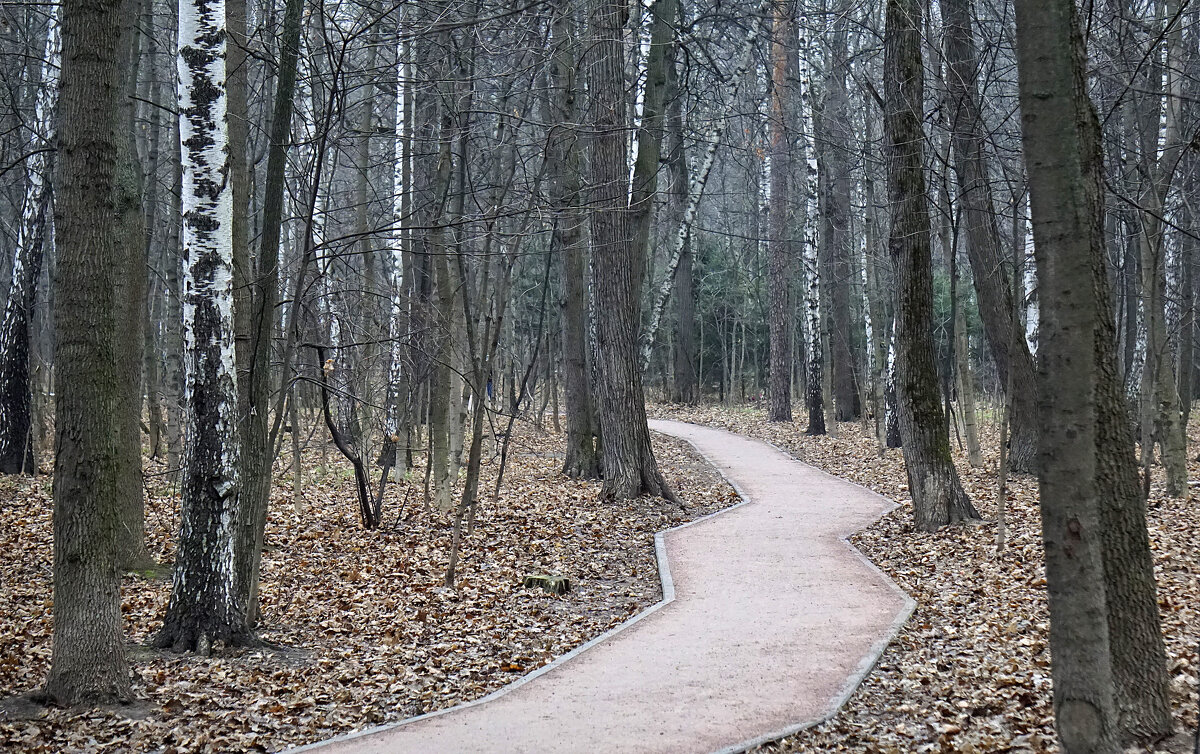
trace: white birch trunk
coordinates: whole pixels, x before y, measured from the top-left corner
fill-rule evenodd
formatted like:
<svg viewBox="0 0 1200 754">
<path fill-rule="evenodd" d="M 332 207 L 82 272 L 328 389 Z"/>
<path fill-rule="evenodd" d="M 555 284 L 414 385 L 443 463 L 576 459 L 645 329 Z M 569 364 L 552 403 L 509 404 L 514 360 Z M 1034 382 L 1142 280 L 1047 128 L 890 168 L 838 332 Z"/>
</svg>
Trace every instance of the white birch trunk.
<svg viewBox="0 0 1200 754">
<path fill-rule="evenodd" d="M 40 71 L 39 86 L 35 99 L 33 131 L 29 144 L 31 155 L 26 161 L 27 181 L 16 247 L 13 252 L 10 289 L 0 322 L 0 473 L 33 472 L 34 468 L 29 380 L 29 328 L 44 256 L 45 240 L 51 236 L 53 219 L 50 204 L 49 178 L 53 168 L 54 118 L 58 95 L 58 74 L 61 48 L 60 5 L 53 5 L 46 29 L 47 36 Z"/>
<path fill-rule="evenodd" d="M 185 453 L 180 535 L 173 587 L 158 645 L 207 652 L 215 641 L 235 642 L 245 636 L 244 612 L 237 602 L 233 571 L 235 518 L 238 505 L 239 484 L 236 365 L 234 348 L 232 242 L 233 206 L 229 169 L 225 50 L 225 0 L 181 0 L 179 8 L 179 102 L 183 176 L 182 210 L 184 355 L 185 370 L 184 391 L 188 435 Z"/>
<path fill-rule="evenodd" d="M 820 289 L 821 285 L 818 261 L 818 171 L 815 140 L 814 105 L 809 58 L 811 47 L 810 31 L 806 25 L 801 25 L 801 34 L 799 64 L 799 94 L 801 113 L 801 147 L 805 170 L 803 203 L 804 231 L 802 259 L 807 281 L 805 298 L 809 397 L 806 404 L 812 409 L 816 402 L 812 394 L 822 392 L 824 381 Z M 814 431 L 816 422 L 810 416 L 810 431 Z M 824 428 L 823 418 L 819 425 Z"/>
</svg>

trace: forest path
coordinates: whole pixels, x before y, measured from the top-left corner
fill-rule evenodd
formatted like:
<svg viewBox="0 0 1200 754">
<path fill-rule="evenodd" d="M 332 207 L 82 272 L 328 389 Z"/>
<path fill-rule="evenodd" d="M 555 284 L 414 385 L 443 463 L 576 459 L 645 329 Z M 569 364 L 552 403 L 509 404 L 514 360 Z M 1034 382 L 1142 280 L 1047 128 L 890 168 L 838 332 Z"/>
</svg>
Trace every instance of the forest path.
<svg viewBox="0 0 1200 754">
<path fill-rule="evenodd" d="M 304 748 L 325 754 L 403 752 L 687 752 L 735 751 L 794 732 L 832 714 L 858 685 L 912 609 L 914 602 L 844 539 L 869 524 L 893 506 L 889 500 L 802 463 L 770 445 L 724 431 L 679 422 L 655 420 L 650 428 L 688 441 L 734 485 L 746 502 L 656 536 L 664 600 L 617 628 L 482 700 Z"/>
</svg>

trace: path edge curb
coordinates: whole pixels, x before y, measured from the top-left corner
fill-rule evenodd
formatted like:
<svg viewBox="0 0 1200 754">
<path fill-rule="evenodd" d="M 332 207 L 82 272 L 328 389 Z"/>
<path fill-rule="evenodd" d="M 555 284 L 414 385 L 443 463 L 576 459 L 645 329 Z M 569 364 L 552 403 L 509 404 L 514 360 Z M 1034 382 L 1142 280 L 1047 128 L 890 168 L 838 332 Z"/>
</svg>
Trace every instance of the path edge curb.
<svg viewBox="0 0 1200 754">
<path fill-rule="evenodd" d="M 307 744 L 282 750 L 286 754 L 300 754 L 304 752 L 317 751 L 326 746 L 353 741 L 360 738 L 392 730 L 453 712 L 467 709 L 501 698 L 585 652 L 600 643 L 626 630 L 675 601 L 675 587 L 667 556 L 665 537 L 673 532 L 690 527 L 749 504 L 752 500 L 737 483 L 730 479 L 706 454 L 685 438 L 659 432 L 686 443 L 738 494 L 741 501 L 696 519 L 655 533 L 654 538 L 655 556 L 663 598 L 622 622 L 537 669 L 482 697 L 450 707 L 336 736 Z"/>
<path fill-rule="evenodd" d="M 842 689 L 830 700 L 831 708 L 820 717 L 797 723 L 788 727 L 716 750 L 713 754 L 740 754 L 758 746 L 773 742 L 820 725 L 834 718 L 878 662 L 883 653 L 911 617 L 917 605 L 916 600 L 849 541 L 849 537 L 869 527 L 900 506 L 897 502 L 859 483 L 845 479 L 804 461 L 786 449 L 768 440 L 739 435 L 763 443 L 791 459 L 828 477 L 859 488 L 885 502 L 885 508 L 873 522 L 837 538 L 871 570 L 883 579 L 904 601 L 904 607 L 893 621 L 887 633 L 875 643 L 843 685 Z M 727 477 L 709 456 L 684 438 L 679 438 L 687 442 L 732 486 L 745 501 L 749 500 L 737 484 Z M 728 432 L 727 429 L 673 419 L 662 419 L 669 421 Z M 710 515 L 717 515 L 745 503 L 741 503 Z M 681 528 L 703 520 L 703 518 L 675 528 Z"/>
</svg>

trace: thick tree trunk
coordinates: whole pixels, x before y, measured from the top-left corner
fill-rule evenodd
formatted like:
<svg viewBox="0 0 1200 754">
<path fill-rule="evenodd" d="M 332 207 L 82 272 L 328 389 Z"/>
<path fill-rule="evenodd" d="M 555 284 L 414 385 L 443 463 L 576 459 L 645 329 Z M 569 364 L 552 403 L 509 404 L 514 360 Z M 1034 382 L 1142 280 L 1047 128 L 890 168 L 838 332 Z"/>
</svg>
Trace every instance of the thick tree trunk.
<svg viewBox="0 0 1200 754">
<path fill-rule="evenodd" d="M 1108 272 L 1101 248 L 1093 248 L 1093 277 L 1097 284 L 1099 307 L 1096 335 L 1097 402 L 1096 463 L 1109 644 L 1118 720 L 1124 741 L 1155 741 L 1170 734 L 1173 726 L 1168 689 L 1167 660 L 1162 635 L 1153 560 L 1146 523 L 1146 501 L 1142 494 L 1134 450 L 1134 440 L 1121 380 L 1117 374 L 1115 325 L 1106 304 L 1110 301 Z"/>
<path fill-rule="evenodd" d="M 920 44 L 921 4 L 918 0 L 888 0 L 885 39 L 885 123 L 889 194 L 894 211 L 889 246 L 897 278 L 896 366 L 898 382 L 899 424 L 917 528 L 931 532 L 944 524 L 979 517 L 962 487 L 951 457 L 949 439 L 938 387 L 936 359 L 931 330 L 933 313 L 930 226 L 922 157 L 923 76 Z"/>
<path fill-rule="evenodd" d="M 1066 751 L 1114 752 L 1118 747 L 1109 625 L 1106 615 L 1104 499 L 1113 480 L 1133 481 L 1127 459 L 1118 464 L 1122 418 L 1114 422 L 1115 374 L 1103 271 L 1103 198 L 1098 123 L 1087 92 L 1083 46 L 1073 2 L 1017 1 L 1018 48 L 1024 148 L 1028 160 L 1041 307 L 1039 407 L 1042 417 L 1040 490 L 1050 606 L 1055 710 L 1060 738 Z M 1111 443 L 1115 450 L 1100 454 Z"/>
<path fill-rule="evenodd" d="M 226 177 L 229 168 L 226 127 L 224 6 L 222 0 L 199 0 L 180 4 L 180 130 L 184 153 L 183 218 L 186 403 L 189 436 L 182 486 L 181 526 L 174 572 L 174 582 L 162 629 L 154 640 L 156 646 L 207 653 L 215 642 L 244 643 L 251 639 L 245 623 L 244 606 L 239 603 L 234 574 L 234 537 L 240 487 L 237 414 L 237 378 L 234 354 L 233 305 L 232 193 Z"/>
<path fill-rule="evenodd" d="M 44 694 L 51 700 L 62 705 L 124 701 L 131 697 L 129 670 L 125 660 L 120 609 L 120 561 L 117 549 L 121 509 L 118 439 L 122 417 L 112 411 L 113 403 L 135 388 L 122 380 L 120 304 L 115 295 L 116 278 L 124 272 L 115 209 L 119 143 L 126 135 L 118 123 L 118 98 L 98 96 L 98 92 L 122 91 L 119 85 L 124 9 L 120 0 L 99 3 L 67 0 L 63 4 L 61 97 L 58 139 L 56 222 L 59 260 L 56 281 L 56 448 L 54 482 L 54 618 L 51 667 Z"/>
<path fill-rule="evenodd" d="M 1009 384 L 1008 372 L 1012 370 L 1013 394 L 1010 398 L 1012 423 L 1009 445 L 1009 459 L 1013 471 L 1031 473 L 1036 470 L 1037 448 L 1037 420 L 1034 366 L 1028 345 L 1023 337 L 1012 338 L 1013 282 L 1006 265 L 993 201 L 988 161 L 985 150 L 986 128 L 981 109 L 977 78 L 979 67 L 971 25 L 971 0 L 940 0 L 944 26 L 943 39 L 947 64 L 946 81 L 953 109 L 951 131 L 955 173 L 958 184 L 958 200 L 962 209 L 967 248 L 980 314 L 1001 385 Z"/>
<path fill-rule="evenodd" d="M 602 436 L 604 482 L 601 495 L 607 499 L 631 498 L 645 494 L 675 497 L 657 468 L 647 424 L 638 349 L 641 291 L 645 269 L 645 244 L 641 231 L 654 193 L 651 178 L 657 170 L 657 153 L 639 152 L 638 163 L 643 169 L 635 169 L 632 206 L 629 201 L 626 119 L 627 112 L 623 35 L 627 10 L 622 0 L 593 0 L 591 23 L 593 42 L 589 57 L 590 120 L 596 129 L 590 147 L 593 192 L 590 198 L 593 284 L 599 301 L 605 302 L 596 329 L 599 413 Z M 648 83 L 644 121 L 653 121 L 656 107 L 661 108 L 661 91 L 656 104 Z M 639 139 L 640 149 L 657 151 L 650 124 Z"/>
</svg>

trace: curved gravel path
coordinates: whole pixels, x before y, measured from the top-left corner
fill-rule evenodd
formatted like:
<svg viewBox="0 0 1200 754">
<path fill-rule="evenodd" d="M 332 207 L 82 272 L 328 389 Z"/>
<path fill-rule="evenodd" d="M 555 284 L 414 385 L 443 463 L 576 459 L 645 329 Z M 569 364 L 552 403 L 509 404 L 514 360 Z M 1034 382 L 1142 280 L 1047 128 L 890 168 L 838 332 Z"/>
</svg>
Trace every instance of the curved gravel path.
<svg viewBox="0 0 1200 754">
<path fill-rule="evenodd" d="M 714 515 L 662 533 L 656 537 L 664 600 L 622 625 L 547 666 L 478 701 L 308 747 L 323 754 L 403 752 L 693 752 L 736 751 L 789 734 L 830 716 L 852 692 L 914 607 L 912 600 L 846 541 L 847 536 L 868 525 L 893 506 L 889 500 L 802 463 L 770 445 L 724 431 L 671 421 L 651 421 L 651 429 L 688 440 L 736 487 L 745 502 Z"/>
</svg>

